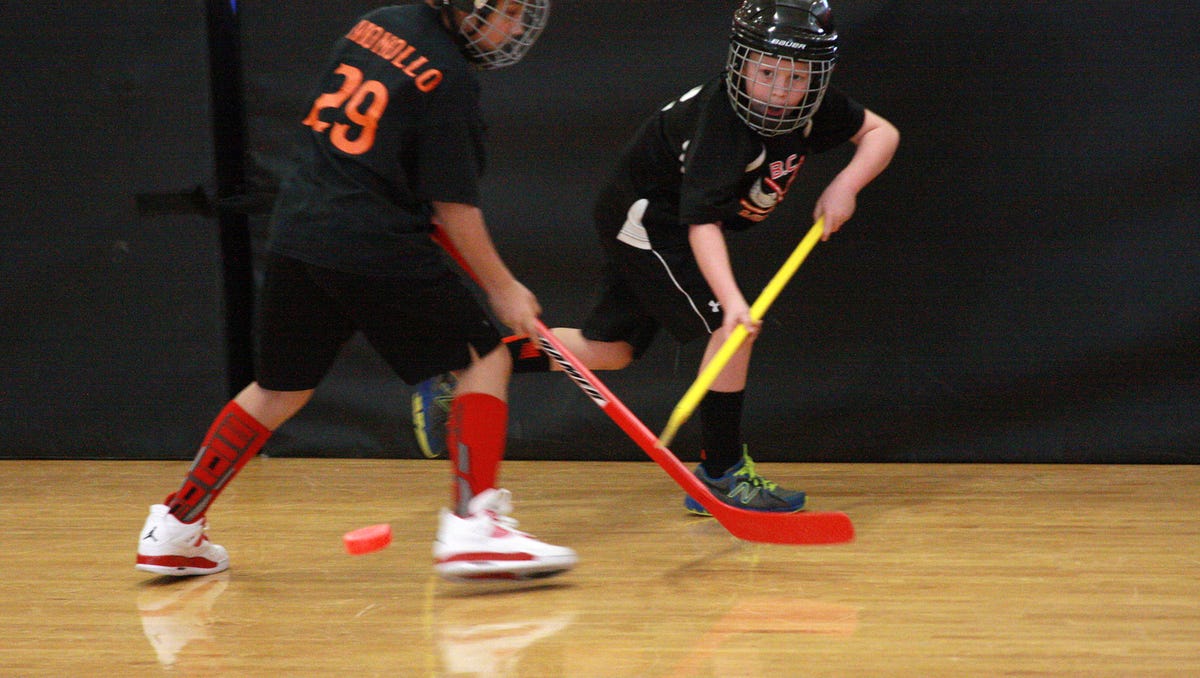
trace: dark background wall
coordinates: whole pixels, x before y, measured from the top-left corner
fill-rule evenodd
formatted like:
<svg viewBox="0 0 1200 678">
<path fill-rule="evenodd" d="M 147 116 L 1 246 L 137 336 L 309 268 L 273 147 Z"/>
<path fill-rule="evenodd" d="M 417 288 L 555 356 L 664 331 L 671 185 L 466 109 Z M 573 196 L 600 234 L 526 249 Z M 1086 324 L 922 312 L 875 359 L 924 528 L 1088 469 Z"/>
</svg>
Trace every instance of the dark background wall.
<svg viewBox="0 0 1200 678">
<path fill-rule="evenodd" d="M 834 7 L 844 42 L 835 83 L 901 128 L 903 143 L 891 169 L 861 195 L 858 214 L 835 239 L 819 246 L 772 309 L 756 349 L 746 424 L 754 455 L 762 460 L 1143 462 L 1194 463 L 1200 459 L 1200 238 L 1197 233 L 1200 151 L 1200 7 L 1183 1 L 1136 8 L 1113 1 L 1068 3 L 844 1 Z M 0 28 L 4 45 L 24 68 L 5 68 L 4 138 L 16 141 L 3 167 L 3 215 L 9 248 L 3 259 L 2 456 L 189 457 L 241 366 L 227 348 L 228 319 L 245 316 L 237 298 L 225 301 L 220 236 L 235 213 L 244 215 L 256 249 L 265 235 L 263 208 L 287 160 L 289 138 L 307 106 L 306 93 L 329 45 L 373 2 L 238 3 L 244 104 L 246 180 L 234 197 L 218 184 L 213 121 L 229 120 L 225 103 L 211 108 L 206 17 L 219 2 L 161 9 L 88 6 L 53 24 L 31 10 Z M 498 244 L 513 268 L 541 298 L 549 324 L 576 325 L 587 313 L 599 268 L 589 206 L 617 148 L 642 117 L 721 68 L 731 2 L 558 1 L 549 30 L 520 67 L 482 75 L 493 143 L 484 204 Z M 354 342 L 307 410 L 278 431 L 269 455 L 417 456 L 408 431 L 408 390 L 362 343 Z M 514 380 L 510 458 L 641 459 L 641 453 L 562 375 L 532 375 Z M 807 229 L 812 201 L 848 156 L 841 151 L 813 159 L 774 218 L 731 241 L 747 294 L 755 295 Z M 655 431 L 693 378 L 701 346 L 677 346 L 664 336 L 643 361 L 604 380 Z M 200 185 L 226 207 L 198 215 L 182 209 L 147 209 Z M 681 457 L 694 458 L 698 439 L 693 423 L 673 447 Z"/>
<path fill-rule="evenodd" d="M 39 3 L 6 3 L 0 13 L 0 42 L 5 54 L 0 74 L 0 137 L 0 222 L 3 234 L 0 279 L 0 456 L 154 456 L 176 454 L 194 445 L 226 389 L 221 298 L 221 259 L 214 219 L 203 214 L 203 193 L 215 173 L 204 14 L 196 3 L 78 3 L 52 11 Z"/>
</svg>

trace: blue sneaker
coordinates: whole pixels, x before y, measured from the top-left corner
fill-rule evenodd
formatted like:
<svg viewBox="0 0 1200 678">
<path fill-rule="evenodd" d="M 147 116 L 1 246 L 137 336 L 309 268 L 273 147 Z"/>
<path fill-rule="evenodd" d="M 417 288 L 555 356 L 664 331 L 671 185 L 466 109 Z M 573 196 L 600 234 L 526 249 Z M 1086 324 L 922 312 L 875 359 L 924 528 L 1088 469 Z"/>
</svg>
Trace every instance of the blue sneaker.
<svg viewBox="0 0 1200 678">
<path fill-rule="evenodd" d="M 741 509 L 769 512 L 795 512 L 803 510 L 806 502 L 806 493 L 781 488 L 775 483 L 764 478 L 757 473 L 754 463 L 744 445 L 742 460 L 717 480 L 708 476 L 702 466 L 695 469 L 694 473 L 709 490 L 722 502 Z M 685 499 L 685 509 L 696 515 L 707 516 L 711 515 L 700 503 L 688 495 Z"/>
<path fill-rule="evenodd" d="M 418 446 L 425 457 L 430 458 L 444 457 L 447 453 L 446 440 L 446 428 L 457 379 L 452 373 L 446 373 L 426 380 L 417 385 L 412 397 L 412 423 Z"/>
</svg>

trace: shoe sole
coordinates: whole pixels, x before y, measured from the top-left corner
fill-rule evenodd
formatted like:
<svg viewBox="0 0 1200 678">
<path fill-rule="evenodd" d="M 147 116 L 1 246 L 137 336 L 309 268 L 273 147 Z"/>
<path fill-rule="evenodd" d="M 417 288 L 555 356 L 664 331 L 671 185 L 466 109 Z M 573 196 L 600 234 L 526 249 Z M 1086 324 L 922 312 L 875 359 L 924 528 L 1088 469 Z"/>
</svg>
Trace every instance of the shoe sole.
<svg viewBox="0 0 1200 678">
<path fill-rule="evenodd" d="M 550 578 L 564 573 L 572 569 L 577 564 L 577 559 L 572 557 L 561 557 L 554 559 L 544 559 L 524 564 L 515 564 L 511 561 L 452 561 L 435 564 L 435 570 L 440 577 L 449 581 L 461 582 L 495 580 L 529 580 Z"/>
<path fill-rule="evenodd" d="M 227 570 L 229 566 L 228 563 L 219 564 L 213 567 L 170 566 L 166 565 L 157 565 L 146 563 L 136 563 L 134 569 L 159 575 L 183 577 L 184 576 L 199 576 L 218 573 Z"/>
</svg>

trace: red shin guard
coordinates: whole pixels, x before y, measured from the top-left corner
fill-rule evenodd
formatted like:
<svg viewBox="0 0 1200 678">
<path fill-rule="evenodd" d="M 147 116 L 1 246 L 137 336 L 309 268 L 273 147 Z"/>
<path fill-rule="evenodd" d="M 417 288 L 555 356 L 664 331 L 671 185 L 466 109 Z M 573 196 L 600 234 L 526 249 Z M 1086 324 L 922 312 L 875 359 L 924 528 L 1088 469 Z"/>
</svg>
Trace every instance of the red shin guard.
<svg viewBox="0 0 1200 678">
<path fill-rule="evenodd" d="M 182 487 L 166 500 L 171 513 L 183 522 L 190 523 L 202 517 L 211 503 L 229 481 L 262 447 L 270 436 L 271 432 L 234 402 L 230 401 L 214 420 L 204 440 Z"/>
<path fill-rule="evenodd" d="M 455 509 L 459 516 L 467 516 L 467 503 L 477 494 L 496 485 L 499 466 L 505 452 L 508 415 L 508 407 L 505 402 L 491 395 L 473 392 L 459 395 L 453 401 L 447 425 L 447 444 L 454 473 L 454 491 Z"/>
</svg>

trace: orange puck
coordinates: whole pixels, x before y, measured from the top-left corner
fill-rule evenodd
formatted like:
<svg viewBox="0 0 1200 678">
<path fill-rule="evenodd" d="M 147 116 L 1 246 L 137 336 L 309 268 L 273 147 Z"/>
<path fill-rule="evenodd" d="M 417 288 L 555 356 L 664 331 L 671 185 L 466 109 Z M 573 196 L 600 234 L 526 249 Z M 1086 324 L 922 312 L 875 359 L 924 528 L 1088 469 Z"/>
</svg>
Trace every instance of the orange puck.
<svg viewBox="0 0 1200 678">
<path fill-rule="evenodd" d="M 377 551 L 386 547 L 391 543 L 392 535 L 390 524 L 384 523 L 355 529 L 344 534 L 343 540 L 346 551 L 353 555 L 360 555 Z"/>
</svg>

